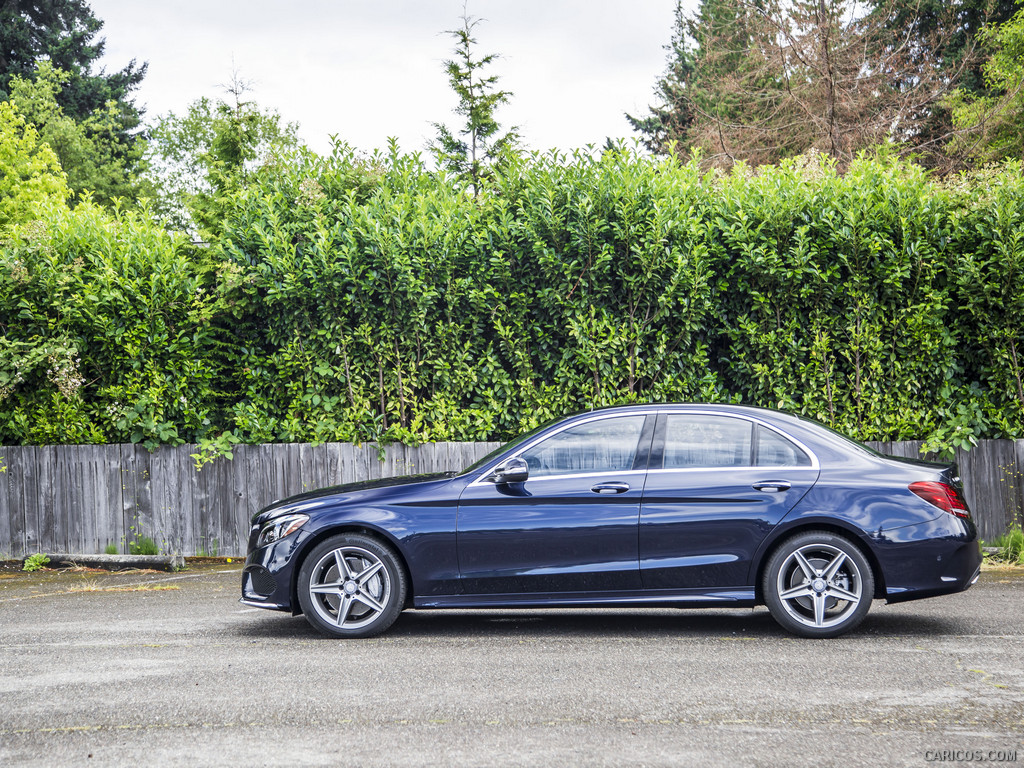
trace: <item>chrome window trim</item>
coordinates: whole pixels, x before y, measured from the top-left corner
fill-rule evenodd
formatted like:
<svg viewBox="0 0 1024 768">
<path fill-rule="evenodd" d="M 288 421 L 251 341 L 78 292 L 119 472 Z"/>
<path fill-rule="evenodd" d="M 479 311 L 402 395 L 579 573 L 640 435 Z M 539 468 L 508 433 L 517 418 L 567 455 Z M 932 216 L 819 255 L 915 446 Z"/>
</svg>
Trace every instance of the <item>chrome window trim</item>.
<svg viewBox="0 0 1024 768">
<path fill-rule="evenodd" d="M 466 488 L 490 483 L 484 479 L 502 462 L 517 457 L 540 442 L 554 436 L 571 427 L 604 419 L 634 416 L 665 415 L 711 415 L 744 420 L 756 424 L 772 431 L 794 444 L 812 460 L 810 466 L 794 465 L 777 465 L 763 466 L 747 465 L 723 467 L 705 467 L 663 468 L 640 470 L 627 470 L 620 472 L 580 473 L 560 475 L 546 475 L 532 479 L 539 480 L 591 477 L 606 477 L 611 474 L 620 475 L 645 473 L 730 471 L 756 469 L 768 472 L 790 470 L 820 470 L 820 463 L 816 454 L 800 441 L 777 427 L 755 416 L 746 414 L 737 414 L 704 408 L 700 409 L 679 409 L 675 410 L 660 408 L 608 414 L 598 414 L 575 421 L 554 432 L 540 436 L 519 448 L 516 452 L 502 458 L 485 468 L 481 472 Z"/>
<path fill-rule="evenodd" d="M 774 465 L 768 466 L 738 465 L 740 466 L 718 467 L 695 467 L 663 468 L 649 469 L 645 471 L 650 474 L 658 474 L 680 472 L 720 472 L 756 470 L 767 473 L 768 471 L 775 470 L 785 471 L 790 470 L 814 470 L 819 468 L 809 465 Z"/>
<path fill-rule="evenodd" d="M 646 475 L 649 470 L 624 470 L 622 471 L 593 472 L 553 475 L 544 475 L 536 477 L 531 477 L 527 482 L 542 482 L 547 480 L 558 479 L 586 478 L 590 477 L 599 478 L 604 478 L 625 476 Z"/>
</svg>

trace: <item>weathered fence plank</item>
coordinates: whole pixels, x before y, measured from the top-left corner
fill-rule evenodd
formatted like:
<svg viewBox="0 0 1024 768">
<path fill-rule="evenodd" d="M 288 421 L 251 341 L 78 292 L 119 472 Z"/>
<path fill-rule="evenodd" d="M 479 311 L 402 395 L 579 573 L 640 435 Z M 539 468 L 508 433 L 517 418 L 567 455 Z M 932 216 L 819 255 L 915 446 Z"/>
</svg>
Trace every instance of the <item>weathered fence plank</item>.
<svg viewBox="0 0 1024 768">
<path fill-rule="evenodd" d="M 248 460 L 250 446 L 240 445 L 233 450 L 234 459 L 229 464 L 231 469 L 228 499 L 229 503 L 222 512 L 222 520 L 226 530 L 230 530 L 230 536 L 225 532 L 226 541 L 222 545 L 224 554 L 245 552 L 248 534 L 250 516 L 248 512 L 247 487 L 248 470 L 246 464 Z"/>
<path fill-rule="evenodd" d="M 40 550 L 38 539 L 35 532 L 38 506 L 38 488 L 37 483 L 38 469 L 36 457 L 38 449 L 30 446 L 5 448 L 5 452 L 9 454 L 9 466 L 7 472 L 10 476 L 9 497 L 13 557 L 21 557 L 25 554 Z"/>
<path fill-rule="evenodd" d="M 444 443 L 386 447 L 381 461 L 377 444 L 360 444 L 235 446 L 233 461 L 219 459 L 197 471 L 191 458 L 196 446 L 162 447 L 151 453 L 137 445 L 29 447 L 0 447 L 0 557 L 23 557 L 38 551 L 77 550 L 90 555 L 115 542 L 123 552 L 129 543 L 147 535 L 164 551 L 188 555 L 203 553 L 235 556 L 244 553 L 251 516 L 269 503 L 294 494 L 341 483 L 399 475 L 460 470 L 498 447 L 501 443 Z M 983 440 L 971 451 L 957 454 L 968 500 L 983 538 L 991 540 L 1012 523 L 1024 521 L 1024 440 Z M 919 459 L 920 441 L 872 444 L 878 451 Z"/>
<path fill-rule="evenodd" d="M 36 453 L 38 466 L 37 493 L 38 500 L 37 515 L 37 530 L 41 538 L 45 540 L 47 531 L 59 531 L 64 528 L 63 521 L 58 519 L 57 514 L 59 507 L 57 497 L 60 492 L 60 480 L 57 467 L 57 446 L 44 446 L 38 448 Z"/>
<path fill-rule="evenodd" d="M 964 484 L 965 496 L 977 523 L 981 537 L 990 540 L 1001 534 L 1014 522 L 1019 520 L 1020 508 L 1015 505 L 1015 496 L 1010 482 L 1015 471 L 1019 471 L 1016 466 L 1014 442 L 1003 440 L 983 440 L 969 452 L 958 451 L 957 458 Z"/>
<path fill-rule="evenodd" d="M 83 527 L 84 533 L 83 540 L 69 551 L 102 552 L 108 544 L 119 542 L 122 519 L 123 498 L 125 492 L 120 455 L 120 451 L 109 450 L 115 446 L 90 446 L 90 457 L 89 470 L 96 478 L 96 491 L 95 496 L 83 500 L 86 522 Z"/>
<path fill-rule="evenodd" d="M 11 484 L 10 456 L 8 450 L 0 447 L 0 558 L 11 558 L 15 556 L 12 547 L 12 532 L 11 527 L 12 507 L 9 500 L 9 488 Z"/>
<path fill-rule="evenodd" d="M 127 544 L 130 532 L 133 528 L 152 531 L 154 527 L 153 512 L 153 495 L 151 477 L 151 453 L 140 445 L 120 445 L 122 488 L 122 512 L 120 524 L 114 533 L 113 540 L 122 554 L 127 554 Z"/>
</svg>

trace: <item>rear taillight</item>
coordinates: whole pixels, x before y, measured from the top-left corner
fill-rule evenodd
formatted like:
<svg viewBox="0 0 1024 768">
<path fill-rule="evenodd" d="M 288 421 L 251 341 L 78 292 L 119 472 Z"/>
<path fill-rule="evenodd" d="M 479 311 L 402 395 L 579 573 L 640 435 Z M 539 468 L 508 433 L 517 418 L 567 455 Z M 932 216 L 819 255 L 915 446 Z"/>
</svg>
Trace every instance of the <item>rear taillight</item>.
<svg viewBox="0 0 1024 768">
<path fill-rule="evenodd" d="M 962 518 L 970 518 L 970 512 L 963 497 L 956 488 L 946 483 L 931 481 L 922 481 L 909 484 L 909 490 L 931 504 L 949 513 Z"/>
</svg>

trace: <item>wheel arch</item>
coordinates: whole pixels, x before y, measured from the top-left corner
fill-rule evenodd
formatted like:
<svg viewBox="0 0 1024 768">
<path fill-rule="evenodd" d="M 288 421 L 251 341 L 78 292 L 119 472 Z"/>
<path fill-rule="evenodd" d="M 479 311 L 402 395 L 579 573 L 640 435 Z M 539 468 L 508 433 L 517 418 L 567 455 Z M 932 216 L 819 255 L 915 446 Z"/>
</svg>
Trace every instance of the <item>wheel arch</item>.
<svg viewBox="0 0 1024 768">
<path fill-rule="evenodd" d="M 762 583 L 766 567 L 774 552 L 788 540 L 796 536 L 813 531 L 823 531 L 841 536 L 856 546 L 871 567 L 875 585 L 873 599 L 881 599 L 886 597 L 886 589 L 884 577 L 879 561 L 872 547 L 867 543 L 865 534 L 855 527 L 830 518 L 814 519 L 804 519 L 783 529 L 774 531 L 762 544 L 758 552 L 753 577 L 756 603 L 764 604 L 764 599 Z"/>
<path fill-rule="evenodd" d="M 394 551 L 409 586 L 404 607 L 411 607 L 415 591 L 411 572 L 404 552 L 398 541 L 388 531 L 360 522 L 344 522 L 334 525 L 326 526 L 304 542 L 293 566 L 290 581 L 290 598 L 293 616 L 303 613 L 298 597 L 298 582 L 299 574 L 307 557 L 320 543 L 336 535 L 350 533 L 361 534 L 379 540 Z"/>
</svg>

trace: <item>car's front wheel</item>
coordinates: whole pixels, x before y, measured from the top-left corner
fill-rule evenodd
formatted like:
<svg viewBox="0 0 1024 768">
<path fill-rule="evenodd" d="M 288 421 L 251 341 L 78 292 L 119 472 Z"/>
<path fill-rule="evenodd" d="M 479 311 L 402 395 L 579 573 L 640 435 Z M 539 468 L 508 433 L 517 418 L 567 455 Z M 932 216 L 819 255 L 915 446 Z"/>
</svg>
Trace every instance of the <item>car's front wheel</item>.
<svg viewBox="0 0 1024 768">
<path fill-rule="evenodd" d="M 393 624 L 404 606 L 406 591 L 406 578 L 398 557 L 391 548 L 374 538 L 360 534 L 340 534 L 320 543 L 305 559 L 298 576 L 298 596 L 305 616 L 312 626 L 328 635 L 350 638 L 369 637 L 383 632 Z"/>
<path fill-rule="evenodd" d="M 773 618 L 784 628 L 797 635 L 814 638 L 835 637 L 851 630 L 863 620 L 869 610 L 874 592 L 874 580 L 871 568 L 861 551 L 849 539 L 824 531 L 812 531 L 789 538 L 772 554 L 765 570 L 762 585 L 764 600 Z"/>
</svg>

